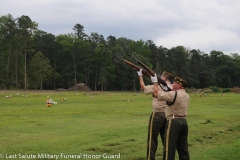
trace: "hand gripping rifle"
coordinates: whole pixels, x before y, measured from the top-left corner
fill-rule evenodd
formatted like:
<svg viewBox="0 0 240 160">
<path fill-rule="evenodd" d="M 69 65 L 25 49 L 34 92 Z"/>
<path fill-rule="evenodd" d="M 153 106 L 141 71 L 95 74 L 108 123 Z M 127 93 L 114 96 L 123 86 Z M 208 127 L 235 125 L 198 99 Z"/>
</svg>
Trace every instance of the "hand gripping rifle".
<svg viewBox="0 0 240 160">
<path fill-rule="evenodd" d="M 116 58 L 120 60 L 134 68 L 134 70 L 139 71 L 140 71 L 141 67 L 138 66 L 132 63 L 131 62 L 124 59 L 119 56 L 114 55 Z M 151 74 L 147 71 L 143 69 L 142 68 L 142 73 L 145 77 L 151 81 Z"/>
<path fill-rule="evenodd" d="M 131 56 L 134 60 L 135 58 L 135 61 L 145 69 L 151 76 L 155 76 L 155 72 L 149 68 L 142 62 L 132 55 Z M 167 91 L 171 91 L 171 90 L 167 85 L 167 84 L 164 80 L 163 81 L 159 75 L 157 75 L 158 83 L 164 85 L 162 86 L 167 87 Z"/>
</svg>

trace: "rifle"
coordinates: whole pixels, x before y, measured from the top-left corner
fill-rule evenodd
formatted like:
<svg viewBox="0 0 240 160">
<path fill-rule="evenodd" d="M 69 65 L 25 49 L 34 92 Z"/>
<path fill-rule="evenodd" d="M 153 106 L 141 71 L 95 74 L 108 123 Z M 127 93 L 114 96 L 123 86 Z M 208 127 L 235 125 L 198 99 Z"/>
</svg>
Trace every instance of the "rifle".
<svg viewBox="0 0 240 160">
<path fill-rule="evenodd" d="M 114 55 L 116 58 L 120 60 L 134 68 L 134 70 L 139 71 L 140 71 L 141 67 L 138 66 L 132 63 L 131 62 L 124 59 L 119 56 Z M 146 75 L 146 78 L 150 80 L 151 78 L 151 74 L 145 70 L 143 69 L 142 68 L 142 73 L 145 77 Z"/>
<path fill-rule="evenodd" d="M 167 91 L 171 91 L 171 90 L 167 85 L 167 83 L 163 80 L 162 80 L 160 76 L 156 74 L 154 71 L 149 68 L 142 62 L 132 55 L 130 56 L 140 65 L 152 76 L 155 76 L 155 74 L 157 75 L 158 83 L 162 84 L 163 86 L 167 87 Z"/>
</svg>

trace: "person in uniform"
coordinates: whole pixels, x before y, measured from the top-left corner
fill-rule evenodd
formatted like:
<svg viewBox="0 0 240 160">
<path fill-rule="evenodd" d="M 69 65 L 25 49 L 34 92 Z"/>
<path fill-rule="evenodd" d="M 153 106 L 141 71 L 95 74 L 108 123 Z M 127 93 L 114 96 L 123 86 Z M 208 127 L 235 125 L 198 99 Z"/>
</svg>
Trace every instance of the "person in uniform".
<svg viewBox="0 0 240 160">
<path fill-rule="evenodd" d="M 165 116 L 165 112 L 166 102 L 164 101 L 160 101 L 155 97 L 153 95 L 152 104 L 152 112 L 150 116 L 148 128 L 147 150 L 147 160 L 155 160 L 155 157 L 158 145 L 158 135 L 160 135 L 162 141 L 162 145 L 164 141 L 164 136 L 166 124 L 167 121 Z M 164 71 L 161 76 L 161 79 L 166 82 L 167 86 L 159 85 L 158 86 L 159 90 L 161 90 L 162 91 L 167 89 L 167 87 L 172 88 L 172 86 L 171 82 L 173 81 L 174 77 L 172 74 L 165 71 Z M 146 87 L 142 77 L 142 69 L 139 69 L 141 70 L 136 73 L 138 73 L 141 90 L 143 90 L 145 95 L 151 94 L 152 96 L 154 92 L 153 88 L 153 85 L 146 85 Z"/>
<path fill-rule="evenodd" d="M 188 141 L 188 126 L 186 118 L 187 114 L 188 107 L 189 101 L 190 99 L 188 94 L 186 93 L 185 88 L 189 85 L 187 81 L 183 78 L 179 77 L 176 77 L 174 82 L 172 86 L 172 91 L 166 92 L 159 90 L 158 85 L 158 81 L 156 75 L 153 77 L 151 77 L 151 79 L 154 84 L 154 96 L 158 98 L 161 101 L 167 101 L 167 106 L 165 110 L 165 114 L 167 119 L 167 124 L 165 132 L 163 160 L 174 160 L 175 158 L 175 151 L 177 150 L 179 157 L 180 160 L 189 160 Z"/>
</svg>

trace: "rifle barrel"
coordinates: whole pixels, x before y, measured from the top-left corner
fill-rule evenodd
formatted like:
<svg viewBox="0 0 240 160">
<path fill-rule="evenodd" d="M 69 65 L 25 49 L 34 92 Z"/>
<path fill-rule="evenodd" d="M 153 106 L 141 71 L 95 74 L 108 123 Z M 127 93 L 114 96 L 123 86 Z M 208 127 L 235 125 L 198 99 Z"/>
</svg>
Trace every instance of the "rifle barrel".
<svg viewBox="0 0 240 160">
<path fill-rule="evenodd" d="M 141 67 L 138 66 L 134 64 L 129 61 L 126 60 L 118 56 L 114 55 L 115 57 L 121 60 L 125 63 L 132 67 L 133 67 L 134 70 L 139 71 L 140 71 Z M 142 74 L 148 78 L 149 80 L 151 78 L 151 74 L 149 74 L 149 72 L 143 69 L 142 70 Z"/>
<path fill-rule="evenodd" d="M 155 76 L 155 72 L 149 68 L 142 62 L 132 55 L 130 56 L 133 57 L 137 62 L 139 64 L 145 69 L 148 71 L 151 76 Z M 158 81 L 158 83 L 162 84 L 162 85 L 167 87 L 168 91 L 172 91 L 171 90 L 167 85 L 167 84 L 164 80 L 163 81 L 159 75 L 157 75 Z"/>
</svg>

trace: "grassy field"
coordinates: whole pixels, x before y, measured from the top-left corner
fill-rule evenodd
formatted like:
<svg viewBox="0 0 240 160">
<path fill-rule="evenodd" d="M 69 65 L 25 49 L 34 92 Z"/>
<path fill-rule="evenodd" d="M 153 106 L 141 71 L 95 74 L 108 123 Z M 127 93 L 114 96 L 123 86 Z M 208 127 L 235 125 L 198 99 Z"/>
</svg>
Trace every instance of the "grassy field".
<svg viewBox="0 0 240 160">
<path fill-rule="evenodd" d="M 151 95 L 145 95 L 141 92 L 136 93 L 128 92 L 96 92 L 84 94 L 83 92 L 51 91 L 0 91 L 0 159 L 97 159 L 146 160 L 146 148 L 148 120 L 151 113 Z M 235 160 L 240 159 L 240 124 L 239 120 L 240 114 L 240 94 L 215 94 L 213 93 L 201 98 L 198 94 L 190 94 L 190 105 L 188 110 L 189 140 L 189 144 L 190 156 L 192 160 Z M 48 108 L 46 105 L 46 100 L 51 98 L 57 103 Z M 162 146 L 158 146 L 157 159 L 162 160 Z M 179 158 L 176 153 L 176 160 Z M 64 97 L 67 100 L 63 101 Z"/>
</svg>

